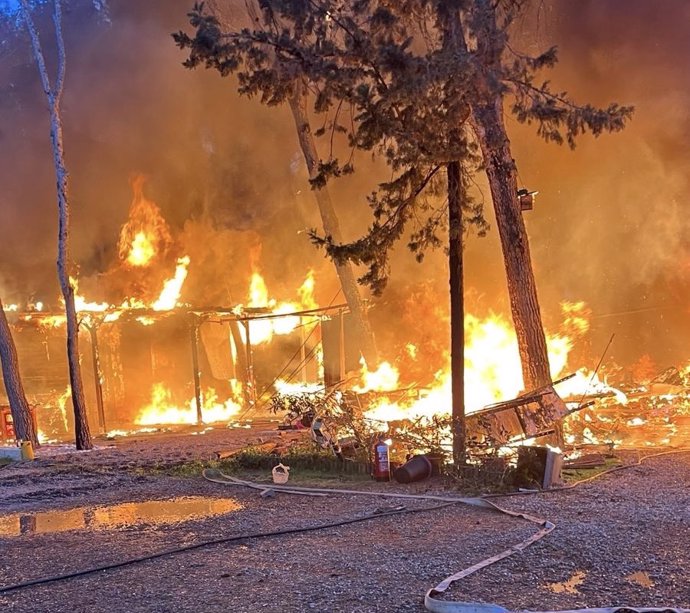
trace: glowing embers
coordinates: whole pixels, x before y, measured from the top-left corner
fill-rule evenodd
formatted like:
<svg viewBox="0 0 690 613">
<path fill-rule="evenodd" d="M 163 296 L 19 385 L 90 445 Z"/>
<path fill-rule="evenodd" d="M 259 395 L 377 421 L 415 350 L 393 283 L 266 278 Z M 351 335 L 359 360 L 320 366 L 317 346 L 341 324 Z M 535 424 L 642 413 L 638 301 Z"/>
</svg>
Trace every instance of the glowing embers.
<svg viewBox="0 0 690 613">
<path fill-rule="evenodd" d="M 682 393 L 671 395 L 656 395 L 643 391 L 629 393 L 626 404 L 620 404 L 615 396 L 600 398 L 594 407 L 585 409 L 568 417 L 565 422 L 566 441 L 571 444 L 601 444 L 632 448 L 683 447 L 690 445 L 690 390 L 685 389 Z"/>
<path fill-rule="evenodd" d="M 125 527 L 145 524 L 152 525 L 165 525 L 223 515 L 243 509 L 243 505 L 232 499 L 198 497 L 181 497 L 173 499 L 123 503 L 109 506 L 81 507 L 71 509 L 29 513 L 22 513 L 0 516 L 0 536 L 15 536 L 64 532 L 74 530 L 117 530 Z"/>
</svg>

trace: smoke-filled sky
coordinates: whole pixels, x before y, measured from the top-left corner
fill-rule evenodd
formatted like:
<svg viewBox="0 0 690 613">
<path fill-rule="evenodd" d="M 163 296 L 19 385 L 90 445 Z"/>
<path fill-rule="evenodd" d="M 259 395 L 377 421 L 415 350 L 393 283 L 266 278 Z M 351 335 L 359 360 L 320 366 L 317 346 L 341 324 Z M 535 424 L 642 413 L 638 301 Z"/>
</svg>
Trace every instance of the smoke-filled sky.
<svg viewBox="0 0 690 613">
<path fill-rule="evenodd" d="M 635 117 L 623 133 L 583 139 L 575 152 L 552 146 L 536 146 L 526 129 L 514 130 L 515 153 L 523 180 L 540 192 L 536 210 L 530 214 L 528 223 L 543 301 L 564 297 L 570 300 L 584 299 L 592 306 L 602 348 L 611 332 L 618 334 L 612 349 L 622 359 L 646 351 L 662 360 L 687 359 L 688 311 L 690 304 L 690 223 L 687 200 L 690 193 L 690 154 L 687 144 L 690 133 L 690 43 L 685 26 L 690 18 L 690 4 L 681 0 L 672 0 L 661 5 L 638 0 L 627 2 L 588 0 L 575 3 L 566 0 L 547 4 L 541 14 L 539 42 L 558 44 L 562 60 L 554 74 L 554 86 L 568 90 L 575 98 L 603 105 L 613 101 L 636 106 Z"/>
<path fill-rule="evenodd" d="M 331 299 L 335 282 L 321 253 L 312 248 L 303 230 L 319 225 L 289 114 L 283 109 L 266 109 L 256 101 L 238 99 L 230 80 L 202 70 L 188 71 L 180 65 L 185 55 L 175 47 L 169 33 L 188 27 L 185 16 L 192 0 L 109 0 L 108 20 L 88 0 L 71 0 L 64 14 L 68 62 L 64 106 L 65 145 L 72 190 L 73 257 L 85 278 L 107 270 L 117 256 L 116 240 L 131 200 L 130 178 L 138 172 L 147 175 L 146 194 L 156 202 L 197 263 L 197 286 L 221 288 L 203 299 L 242 302 L 250 263 L 250 249 L 262 244 L 260 263 L 269 283 L 283 292 L 299 285 L 309 265 L 322 271 L 323 302 Z M 690 259 L 687 206 L 689 166 L 690 40 L 685 33 L 690 7 L 685 0 L 666 0 L 662 8 L 645 0 L 547 0 L 521 23 L 515 35 L 533 51 L 557 42 L 562 60 L 551 76 L 555 85 L 581 100 L 603 105 L 613 101 L 637 106 L 633 121 L 622 134 L 583 138 L 575 152 L 539 141 L 531 128 L 508 121 L 522 185 L 540 191 L 533 211 L 525 213 L 545 321 L 557 326 L 560 300 L 584 300 L 592 306 L 595 348 L 615 332 L 614 357 L 627 362 L 647 352 L 664 365 L 686 357 Z M 55 265 L 56 204 L 47 112 L 26 37 L 7 24 L 0 28 L 0 287 L 5 302 L 57 297 Z M 465 279 L 474 304 L 507 313 L 507 299 L 497 233 L 494 227 L 486 239 L 468 239 Z M 401 245 L 397 250 L 390 292 L 382 298 L 382 308 L 396 309 L 409 284 L 428 279 L 441 297 L 447 286 L 443 253 L 418 266 Z M 345 225 L 351 232 L 366 225 L 368 211 L 361 197 L 371 186 L 365 174 L 334 190 Z M 218 231 L 209 240 L 200 229 L 200 219 L 210 219 Z M 49 21 L 38 19 L 43 32 L 49 32 Z M 50 38 L 45 39 L 46 53 L 51 58 Z"/>
</svg>

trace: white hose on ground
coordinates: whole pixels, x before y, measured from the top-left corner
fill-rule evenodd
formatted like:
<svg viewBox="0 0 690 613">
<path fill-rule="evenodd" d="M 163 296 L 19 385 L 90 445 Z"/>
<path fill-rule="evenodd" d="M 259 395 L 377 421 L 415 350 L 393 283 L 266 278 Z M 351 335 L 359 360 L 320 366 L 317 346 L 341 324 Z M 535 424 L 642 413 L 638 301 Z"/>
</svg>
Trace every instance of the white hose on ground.
<svg viewBox="0 0 690 613">
<path fill-rule="evenodd" d="M 268 489 L 286 493 L 303 494 L 313 493 L 337 495 L 342 494 L 383 497 L 403 499 L 428 500 L 459 503 L 484 508 L 526 520 L 539 526 L 539 530 L 523 541 L 495 555 L 481 561 L 446 578 L 426 593 L 424 601 L 426 609 L 434 613 L 510 613 L 509 610 L 495 604 L 490 604 L 441 600 L 436 597 L 442 594 L 454 583 L 476 572 L 527 548 L 554 530 L 555 524 L 547 520 L 527 514 L 505 509 L 483 498 L 477 497 L 458 497 L 371 491 L 302 487 L 287 485 L 263 484 L 236 478 L 217 470 L 204 470 L 203 477 L 210 481 L 227 485 L 241 486 L 264 490 Z M 624 606 L 612 607 L 538 612 L 530 611 L 523 613 L 690 613 L 690 609 L 665 607 L 640 608 Z M 640 459 L 635 463 L 613 468 L 561 489 L 567 490 L 615 471 L 639 465 L 646 459 L 677 453 L 685 453 L 689 450 L 681 449 L 652 454 Z M 560 489 L 556 489 L 549 492 L 556 492 Z"/>
</svg>

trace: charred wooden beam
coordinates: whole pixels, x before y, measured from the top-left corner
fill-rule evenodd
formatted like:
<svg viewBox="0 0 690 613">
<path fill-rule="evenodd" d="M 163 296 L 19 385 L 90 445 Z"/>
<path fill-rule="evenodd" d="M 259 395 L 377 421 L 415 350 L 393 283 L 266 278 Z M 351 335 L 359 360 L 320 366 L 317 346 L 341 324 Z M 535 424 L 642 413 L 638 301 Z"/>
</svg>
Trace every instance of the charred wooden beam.
<svg viewBox="0 0 690 613">
<path fill-rule="evenodd" d="M 101 434 L 105 434 L 107 430 L 104 407 L 103 384 L 103 376 L 100 359 L 100 355 L 97 331 L 99 325 L 94 323 L 88 324 L 82 321 L 82 324 L 89 332 L 91 344 L 95 392 L 99 423 Z"/>
<path fill-rule="evenodd" d="M 191 337 L 191 344 L 194 386 L 197 418 L 197 424 L 200 425 L 203 423 L 202 405 L 201 395 L 200 374 L 198 347 L 198 321 L 196 317 L 192 317 L 190 329 Z"/>
</svg>

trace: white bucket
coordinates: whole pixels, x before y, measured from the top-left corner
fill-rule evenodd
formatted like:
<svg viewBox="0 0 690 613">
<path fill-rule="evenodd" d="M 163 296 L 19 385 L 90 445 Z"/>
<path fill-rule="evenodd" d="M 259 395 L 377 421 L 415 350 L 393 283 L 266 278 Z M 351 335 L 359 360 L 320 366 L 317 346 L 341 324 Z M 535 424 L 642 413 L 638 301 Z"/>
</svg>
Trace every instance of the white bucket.
<svg viewBox="0 0 690 613">
<path fill-rule="evenodd" d="M 284 465 L 280 463 L 272 469 L 272 476 L 274 484 L 283 484 L 287 483 L 289 477 L 289 473 L 290 467 Z"/>
</svg>

